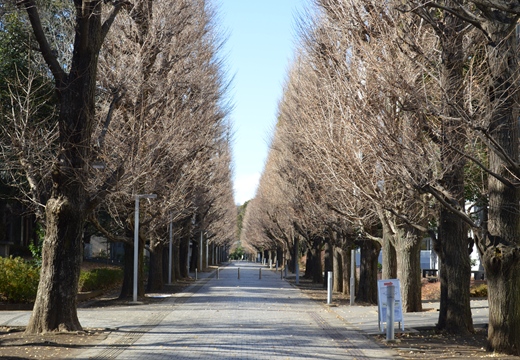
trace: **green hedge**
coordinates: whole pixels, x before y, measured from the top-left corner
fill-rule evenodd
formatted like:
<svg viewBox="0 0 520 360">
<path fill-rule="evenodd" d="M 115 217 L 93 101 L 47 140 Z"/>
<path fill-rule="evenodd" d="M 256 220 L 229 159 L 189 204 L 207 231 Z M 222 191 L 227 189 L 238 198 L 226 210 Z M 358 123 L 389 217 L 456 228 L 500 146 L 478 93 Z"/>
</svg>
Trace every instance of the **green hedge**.
<svg viewBox="0 0 520 360">
<path fill-rule="evenodd" d="M 0 294 L 3 300 L 14 303 L 22 303 L 35 301 L 39 280 L 40 269 L 32 264 L 18 257 L 13 259 L 13 257 L 5 258 L 0 257 Z"/>
<path fill-rule="evenodd" d="M 109 288 L 118 283 L 122 281 L 123 277 L 123 269 L 99 268 L 84 272 L 81 272 L 79 282 L 79 288 L 81 292 L 98 290 L 105 289 Z"/>
</svg>

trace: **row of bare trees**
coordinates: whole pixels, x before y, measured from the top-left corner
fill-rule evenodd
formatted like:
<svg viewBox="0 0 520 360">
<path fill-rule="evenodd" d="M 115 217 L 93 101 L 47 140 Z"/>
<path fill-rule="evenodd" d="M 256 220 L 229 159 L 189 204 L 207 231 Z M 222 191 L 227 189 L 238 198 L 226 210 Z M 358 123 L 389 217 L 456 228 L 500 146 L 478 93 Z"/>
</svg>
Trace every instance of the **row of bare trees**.
<svg viewBox="0 0 520 360">
<path fill-rule="evenodd" d="M 31 60 L 30 69 L 10 81 L 11 105 L 2 115 L 2 144 L 4 168 L 45 229 L 41 277 L 36 302 L 27 332 L 72 331 L 81 329 L 76 310 L 76 299 L 85 225 L 90 224 L 110 240 L 125 243 L 125 276 L 121 297 L 130 296 L 132 291 L 135 196 L 142 194 L 157 194 L 157 199 L 140 202 L 139 255 L 146 246 L 150 254 L 148 292 L 162 288 L 168 274 L 166 256 L 169 239 L 173 238 L 173 279 L 189 276 L 190 267 L 201 269 L 210 262 L 218 262 L 217 249 L 231 243 L 236 235 L 236 215 L 231 182 L 230 127 L 227 116 L 230 108 L 227 92 L 226 75 L 220 52 L 223 41 L 216 22 L 216 10 L 210 2 L 203 0 L 167 0 L 43 2 L 29 0 L 13 2 L 2 1 L 3 16 L 17 16 L 26 30 L 32 29 L 32 35 L 24 49 Z M 55 93 L 43 101 L 35 96 L 32 86 L 42 75 Z M 43 103 L 54 103 L 54 110 L 42 119 L 41 108 Z M 47 13 L 58 22 L 49 27 Z M 141 280 L 138 293 L 144 296 L 145 289 Z M 139 272 L 144 273 L 142 256 L 139 262 Z M 193 257 L 188 257 L 190 244 L 193 248 Z"/>
<path fill-rule="evenodd" d="M 440 260 L 441 306 L 438 325 L 440 329 L 461 333 L 473 331 L 469 295 L 471 269 L 469 255 L 475 243 L 486 272 L 489 298 L 489 350 L 520 354 L 520 320 L 518 283 L 520 276 L 518 120 L 518 60 L 516 27 L 520 12 L 520 6 L 506 1 L 428 1 L 316 0 L 314 10 L 301 19 L 301 45 L 285 86 L 275 135 L 256 197 L 248 206 L 241 240 L 253 249 L 282 248 L 294 262 L 305 252 L 316 281 L 321 281 L 321 271 L 335 269 L 337 290 L 348 292 L 349 249 L 361 247 L 361 263 L 358 298 L 367 301 L 376 300 L 377 256 L 383 250 L 383 278 L 400 278 L 404 311 L 421 311 L 420 250 L 422 239 L 429 235 Z M 325 253 L 324 270 L 321 261 L 322 249 Z"/>
</svg>

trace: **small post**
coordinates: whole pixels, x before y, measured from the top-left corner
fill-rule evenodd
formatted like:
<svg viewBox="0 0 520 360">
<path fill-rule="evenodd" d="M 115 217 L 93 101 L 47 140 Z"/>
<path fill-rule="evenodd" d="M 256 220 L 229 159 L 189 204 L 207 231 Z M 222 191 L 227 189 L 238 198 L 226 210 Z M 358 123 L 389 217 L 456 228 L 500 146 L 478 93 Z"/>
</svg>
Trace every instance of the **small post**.
<svg viewBox="0 0 520 360">
<path fill-rule="evenodd" d="M 217 281 L 219 278 L 219 267 L 217 267 Z"/>
<path fill-rule="evenodd" d="M 333 273 L 330 271 L 328 271 L 327 284 L 327 305 L 330 305 L 332 302 L 332 295 L 333 277 Z"/>
<path fill-rule="evenodd" d="M 394 285 L 391 285 L 387 286 L 387 324 L 386 341 L 393 341 L 394 339 L 394 316 L 395 294 L 395 289 Z"/>
<path fill-rule="evenodd" d="M 355 295 L 355 273 L 356 269 L 355 258 L 355 250 L 351 250 L 351 267 L 350 286 L 350 305 L 352 306 L 354 305 Z"/>
<path fill-rule="evenodd" d="M 238 268 L 238 279 L 240 279 L 240 268 Z"/>
<path fill-rule="evenodd" d="M 195 280 L 198 280 L 198 270 L 196 267 L 195 272 Z"/>
<path fill-rule="evenodd" d="M 262 279 L 262 268 L 259 268 L 259 279 Z"/>
<path fill-rule="evenodd" d="M 276 271 L 278 271 L 278 261 L 276 261 Z"/>
</svg>

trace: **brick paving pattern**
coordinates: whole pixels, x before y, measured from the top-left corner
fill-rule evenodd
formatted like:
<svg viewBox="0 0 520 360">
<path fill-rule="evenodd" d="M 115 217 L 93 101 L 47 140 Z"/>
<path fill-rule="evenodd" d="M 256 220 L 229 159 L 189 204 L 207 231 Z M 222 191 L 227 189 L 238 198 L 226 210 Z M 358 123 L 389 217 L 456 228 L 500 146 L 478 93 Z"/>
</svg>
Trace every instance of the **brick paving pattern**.
<svg viewBox="0 0 520 360">
<path fill-rule="evenodd" d="M 389 359 L 398 357 L 390 349 L 381 347 L 357 331 L 348 328 L 349 324 L 341 320 L 336 314 L 325 307 L 308 299 L 297 289 L 280 279 L 280 274 L 263 268 L 262 279 L 259 279 L 259 264 L 241 262 L 221 269 L 219 279 L 213 274 L 189 288 L 187 294 L 168 299 L 157 305 L 129 306 L 119 310 L 119 314 L 112 314 L 118 322 L 117 330 L 99 346 L 82 355 L 80 359 L 242 359 L 271 359 L 275 360 L 296 359 Z M 135 315 L 143 318 L 141 327 L 124 327 L 124 317 L 131 317 Z M 95 309 L 89 314 L 84 313 L 83 325 L 88 322 L 88 318 L 96 316 Z"/>
</svg>

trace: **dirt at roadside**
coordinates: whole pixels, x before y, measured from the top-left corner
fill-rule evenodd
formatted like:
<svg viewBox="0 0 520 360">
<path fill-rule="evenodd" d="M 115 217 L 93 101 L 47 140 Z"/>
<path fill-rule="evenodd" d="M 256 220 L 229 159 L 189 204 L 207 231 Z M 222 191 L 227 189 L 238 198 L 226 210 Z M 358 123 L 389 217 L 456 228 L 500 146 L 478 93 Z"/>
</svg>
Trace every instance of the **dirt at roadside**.
<svg viewBox="0 0 520 360">
<path fill-rule="evenodd" d="M 390 347 L 397 351 L 402 359 L 434 359 L 438 360 L 447 359 L 480 359 L 486 358 L 510 360 L 516 359 L 520 360 L 520 356 L 515 356 L 495 354 L 486 351 L 487 335 L 487 330 L 484 328 L 476 328 L 474 334 L 462 335 L 454 335 L 440 332 L 434 329 L 426 329 L 416 332 L 402 334 L 398 333 L 395 334 L 396 342 L 390 343 L 386 343 L 384 335 L 374 335 L 373 338 L 382 345 Z M 322 284 L 314 284 L 309 280 L 300 278 L 300 283 L 298 286 L 306 295 L 315 300 L 322 302 L 326 297 L 326 290 Z M 422 300 L 438 301 L 440 298 L 440 283 L 423 279 L 422 286 Z M 350 304 L 350 297 L 338 293 L 334 293 L 334 301 L 340 305 L 346 305 Z M 287 279 L 294 284 L 294 279 Z"/>
</svg>

